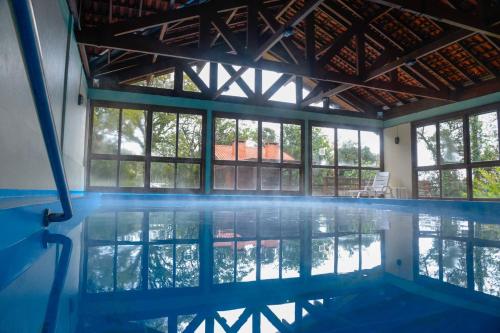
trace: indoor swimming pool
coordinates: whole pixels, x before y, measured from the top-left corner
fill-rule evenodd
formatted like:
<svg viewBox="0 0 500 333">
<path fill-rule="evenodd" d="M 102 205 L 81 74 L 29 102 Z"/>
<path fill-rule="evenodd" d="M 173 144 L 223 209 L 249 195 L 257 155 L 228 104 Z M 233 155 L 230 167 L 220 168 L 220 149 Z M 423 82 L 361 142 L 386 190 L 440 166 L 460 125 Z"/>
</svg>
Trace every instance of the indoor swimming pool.
<svg viewBox="0 0 500 333">
<path fill-rule="evenodd" d="M 41 212 L 47 205 L 56 210 L 58 205 L 47 203 L 12 207 L 12 198 L 8 207 L 0 210 L 0 220 L 13 232 L 1 234 L 0 331 L 7 332 L 297 332 L 498 332 L 500 325 L 500 226 L 497 215 L 499 203 L 461 202 L 439 202 L 402 200 L 271 198 L 224 196 L 170 196 L 107 194 L 90 194 L 74 199 L 75 215 L 72 220 L 42 230 L 40 223 Z"/>
</svg>

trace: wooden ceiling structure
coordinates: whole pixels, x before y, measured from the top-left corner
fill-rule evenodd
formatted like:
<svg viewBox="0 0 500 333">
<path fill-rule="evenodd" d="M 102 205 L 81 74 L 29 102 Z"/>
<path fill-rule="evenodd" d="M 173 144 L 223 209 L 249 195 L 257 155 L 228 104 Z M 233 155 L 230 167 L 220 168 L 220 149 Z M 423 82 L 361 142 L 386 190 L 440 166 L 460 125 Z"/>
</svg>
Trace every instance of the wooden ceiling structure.
<svg viewBox="0 0 500 333">
<path fill-rule="evenodd" d="M 385 119 L 500 91 L 500 2 L 496 0 L 244 0 L 173 1 L 168 0 L 68 0 L 75 20 L 75 33 L 88 79 L 92 84 L 126 90 L 145 89 L 153 93 L 217 100 L 232 99 L 221 94 L 234 82 L 249 96 L 244 102 L 259 105 L 274 104 L 268 100 L 276 91 L 291 80 L 296 82 L 296 103 L 292 107 L 313 111 L 309 104 L 321 102 L 325 105 L 323 112 L 342 113 L 365 117 Z M 156 88 L 131 87 L 127 83 L 157 75 L 174 70 L 176 79 L 173 91 L 164 92 Z M 262 91 L 262 69 L 281 73 L 279 79 L 266 91 Z M 210 83 L 205 85 L 191 65 L 211 63 Z M 217 63 L 223 64 L 231 77 L 221 88 L 217 84 Z M 182 92 L 183 71 L 198 87 L 201 93 Z M 240 77 L 250 68 L 255 68 L 255 89 L 251 89 Z M 340 106 L 341 110 L 330 110 L 329 100 Z M 307 96 L 302 96 L 302 86 L 311 90 Z"/>
</svg>

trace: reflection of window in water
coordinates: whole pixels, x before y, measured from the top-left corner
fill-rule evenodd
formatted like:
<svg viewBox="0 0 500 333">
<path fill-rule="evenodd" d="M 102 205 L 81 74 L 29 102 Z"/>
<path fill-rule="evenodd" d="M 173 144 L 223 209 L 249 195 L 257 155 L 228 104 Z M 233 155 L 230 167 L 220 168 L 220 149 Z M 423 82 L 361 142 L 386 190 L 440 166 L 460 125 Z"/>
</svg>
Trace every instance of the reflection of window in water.
<svg viewBox="0 0 500 333">
<path fill-rule="evenodd" d="M 259 209 L 229 210 L 215 210 L 212 215 L 213 223 L 213 229 L 214 273 L 213 280 L 215 284 L 261 280 L 298 277 L 300 268 L 300 235 L 299 226 L 302 220 L 299 209 L 291 207 L 282 208 L 264 207 Z M 257 269 L 257 257 L 260 263 L 259 269 Z M 257 277 L 257 271 L 261 273 Z"/>
<path fill-rule="evenodd" d="M 464 288 L 466 288 L 495 296 L 500 296 L 500 245 L 500 225 L 471 222 L 466 219 L 455 217 L 418 214 L 418 260 L 419 268 L 418 275 L 435 279 Z"/>
<path fill-rule="evenodd" d="M 156 210 L 150 211 L 110 212 L 98 213 L 87 218 L 85 226 L 87 243 L 86 252 L 87 292 L 92 293 L 107 292 L 121 290 L 154 289 L 178 287 L 195 287 L 199 285 L 199 233 L 200 213 L 196 211 L 172 210 L 165 211 Z M 144 260 L 144 254 L 147 254 L 147 260 Z"/>
</svg>

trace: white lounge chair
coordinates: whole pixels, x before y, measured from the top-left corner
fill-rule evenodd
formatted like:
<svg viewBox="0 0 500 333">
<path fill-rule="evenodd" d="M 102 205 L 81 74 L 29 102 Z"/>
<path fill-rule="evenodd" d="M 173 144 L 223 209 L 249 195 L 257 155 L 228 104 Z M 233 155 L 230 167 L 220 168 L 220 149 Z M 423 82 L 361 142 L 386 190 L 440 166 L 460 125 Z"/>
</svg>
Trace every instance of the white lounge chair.
<svg viewBox="0 0 500 333">
<path fill-rule="evenodd" d="M 360 198 L 362 194 L 366 194 L 369 197 L 377 197 L 381 196 L 384 197 L 389 192 L 392 198 L 392 188 L 388 185 L 390 176 L 390 172 L 377 172 L 374 178 L 372 186 L 367 186 L 362 190 L 352 191 L 353 197 Z"/>
</svg>

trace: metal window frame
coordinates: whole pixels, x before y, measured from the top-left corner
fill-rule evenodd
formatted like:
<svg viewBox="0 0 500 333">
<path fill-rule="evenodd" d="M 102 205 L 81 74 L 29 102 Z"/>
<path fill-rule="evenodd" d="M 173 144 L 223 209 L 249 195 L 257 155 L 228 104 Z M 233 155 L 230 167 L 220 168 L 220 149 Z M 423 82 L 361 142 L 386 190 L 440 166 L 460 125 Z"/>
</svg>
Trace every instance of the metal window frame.
<svg viewBox="0 0 500 333">
<path fill-rule="evenodd" d="M 472 108 L 449 114 L 413 122 L 411 124 L 411 148 L 412 170 L 412 185 L 413 189 L 412 197 L 416 199 L 439 200 L 500 201 L 500 198 L 474 198 L 473 191 L 473 170 L 477 168 L 500 167 L 500 103 L 495 103 L 473 108 Z M 471 161 L 470 132 L 469 120 L 471 116 L 489 113 L 497 112 L 498 145 L 499 147 L 498 160 L 488 161 L 481 161 L 475 162 Z M 440 133 L 440 123 L 458 119 L 462 120 L 463 126 L 464 161 L 460 163 L 442 163 L 441 158 Z M 436 125 L 436 164 L 431 166 L 417 166 L 417 128 L 430 125 Z M 465 198 L 442 197 L 442 170 L 457 170 L 459 169 L 465 169 L 467 178 L 466 179 L 467 193 Z M 418 189 L 418 171 L 438 171 L 439 175 L 439 183 L 440 193 L 439 197 L 420 197 Z"/>
<path fill-rule="evenodd" d="M 131 103 L 113 102 L 93 100 L 90 105 L 89 119 L 88 140 L 87 144 L 88 152 L 86 160 L 87 164 L 86 177 L 86 190 L 91 191 L 120 192 L 145 193 L 195 193 L 200 194 L 205 192 L 205 160 L 206 138 L 206 111 L 204 110 L 179 108 L 175 107 L 162 107 L 155 105 Z M 95 107 L 102 107 L 115 108 L 120 110 L 118 127 L 118 149 L 117 154 L 97 154 L 92 152 L 92 147 L 94 112 Z M 121 155 L 121 133 L 123 109 L 131 109 L 144 110 L 146 114 L 145 149 L 145 154 L 140 156 L 134 155 Z M 155 112 L 173 113 L 177 114 L 176 137 L 176 157 L 157 157 L 151 155 L 152 133 L 152 119 Z M 201 145 L 200 158 L 187 158 L 177 157 L 179 130 L 179 114 L 201 115 Z M 92 160 L 112 160 L 117 162 L 116 186 L 91 186 L 90 181 Z M 135 161 L 144 162 L 144 185 L 141 187 L 121 187 L 119 183 L 120 171 L 120 161 Z M 174 183 L 174 188 L 151 188 L 150 183 L 151 162 L 163 162 L 175 164 Z M 180 163 L 187 163 L 199 165 L 199 188 L 194 189 L 184 188 L 177 188 L 176 184 L 177 180 L 177 165 Z"/>
</svg>

